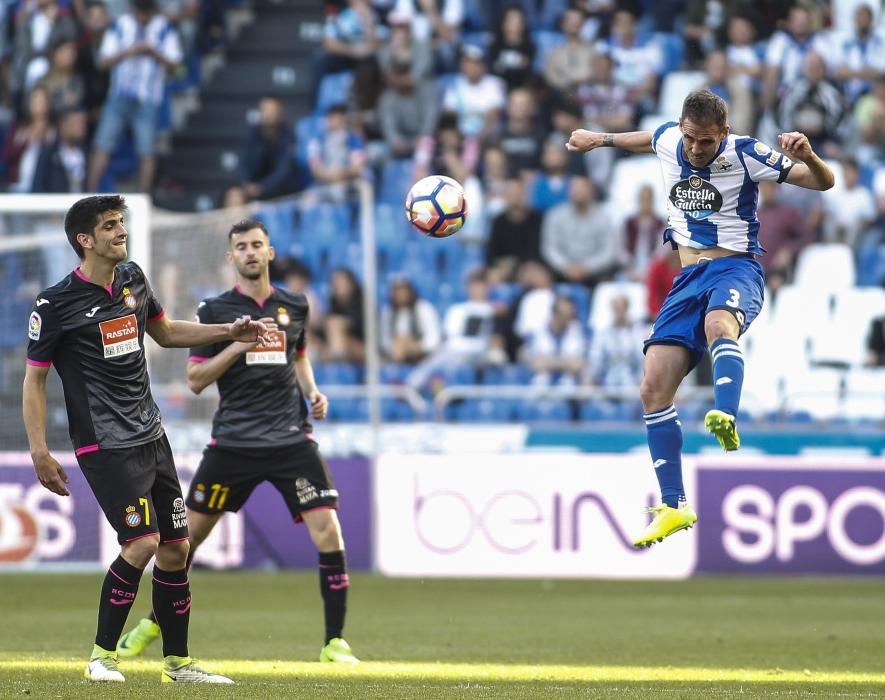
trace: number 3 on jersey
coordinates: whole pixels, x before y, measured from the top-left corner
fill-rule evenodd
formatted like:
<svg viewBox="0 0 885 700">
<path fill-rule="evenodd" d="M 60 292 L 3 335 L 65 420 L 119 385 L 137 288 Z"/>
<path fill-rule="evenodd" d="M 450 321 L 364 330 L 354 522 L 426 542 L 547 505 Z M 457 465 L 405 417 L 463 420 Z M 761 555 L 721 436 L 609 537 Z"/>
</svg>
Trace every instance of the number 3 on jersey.
<svg viewBox="0 0 885 700">
<path fill-rule="evenodd" d="M 737 308 L 740 303 L 740 293 L 738 289 L 731 288 L 729 291 L 732 297 L 724 303 L 733 308 Z"/>
</svg>

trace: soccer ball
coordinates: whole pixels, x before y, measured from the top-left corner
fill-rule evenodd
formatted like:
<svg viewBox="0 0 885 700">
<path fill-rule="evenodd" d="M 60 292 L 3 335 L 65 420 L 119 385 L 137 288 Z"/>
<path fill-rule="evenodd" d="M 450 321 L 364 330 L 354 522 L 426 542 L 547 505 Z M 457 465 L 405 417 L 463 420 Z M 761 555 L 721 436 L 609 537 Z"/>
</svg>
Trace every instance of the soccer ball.
<svg viewBox="0 0 885 700">
<path fill-rule="evenodd" d="M 421 233 L 428 236 L 438 238 L 448 237 L 460 230 L 464 223 L 467 215 L 467 203 L 462 186 L 452 178 L 438 175 L 431 175 L 416 182 L 409 191 L 405 203 L 407 220 Z"/>
</svg>

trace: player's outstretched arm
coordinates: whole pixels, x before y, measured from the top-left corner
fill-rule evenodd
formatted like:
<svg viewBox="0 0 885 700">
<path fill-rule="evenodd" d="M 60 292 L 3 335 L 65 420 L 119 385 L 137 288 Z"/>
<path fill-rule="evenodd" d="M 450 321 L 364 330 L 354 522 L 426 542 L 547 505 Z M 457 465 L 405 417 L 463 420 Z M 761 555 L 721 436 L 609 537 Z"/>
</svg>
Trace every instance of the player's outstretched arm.
<svg viewBox="0 0 885 700">
<path fill-rule="evenodd" d="M 579 129 L 572 132 L 566 147 L 571 152 L 587 152 L 602 147 L 614 147 L 628 150 L 634 153 L 653 153 L 652 142 L 653 133 L 642 131 L 619 133 L 603 133 Z"/>
<path fill-rule="evenodd" d="M 311 414 L 313 418 L 322 419 L 326 417 L 328 410 L 328 398 L 318 390 L 310 361 L 306 354 L 299 355 L 295 360 L 294 365 L 295 374 L 302 392 L 312 406 Z"/>
<path fill-rule="evenodd" d="M 53 493 L 64 496 L 71 495 L 65 485 L 69 479 L 64 469 L 50 453 L 46 441 L 46 380 L 50 367 L 27 365 L 23 387 L 23 417 L 29 443 L 29 447 L 36 474 L 41 484 Z"/>
<path fill-rule="evenodd" d="M 196 347 L 230 340 L 263 344 L 268 340 L 268 333 L 276 329 L 276 325 L 254 320 L 248 316 L 244 316 L 229 324 L 204 324 L 180 320 L 173 321 L 161 315 L 161 317 L 148 322 L 147 332 L 161 347 Z"/>
<path fill-rule="evenodd" d="M 799 132 L 779 133 L 778 140 L 781 151 L 795 163 L 785 179 L 788 183 L 808 189 L 823 191 L 831 189 L 834 185 L 835 180 L 833 172 L 813 150 L 806 136 Z"/>
</svg>

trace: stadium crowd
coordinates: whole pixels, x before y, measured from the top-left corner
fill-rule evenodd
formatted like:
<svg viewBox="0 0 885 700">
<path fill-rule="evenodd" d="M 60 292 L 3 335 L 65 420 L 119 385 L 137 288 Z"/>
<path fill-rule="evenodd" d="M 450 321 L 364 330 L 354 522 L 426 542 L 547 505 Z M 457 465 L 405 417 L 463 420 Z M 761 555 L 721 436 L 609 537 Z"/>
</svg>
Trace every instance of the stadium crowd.
<svg viewBox="0 0 885 700">
<path fill-rule="evenodd" d="M 755 135 L 773 145 L 780 131 L 801 130 L 839 171 L 838 186 L 827 194 L 761 183 L 759 208 L 767 283 L 772 293 L 792 282 L 797 261 L 805 247 L 817 242 L 841 242 L 852 249 L 860 285 L 885 285 L 885 13 L 864 0 L 781 0 L 770 2 L 699 0 L 351 0 L 327 3 L 322 43 L 316 54 L 313 91 L 317 113 L 291 124 L 279 99 L 268 96 L 257 105 L 258 121 L 244 130 L 237 180 L 224 194 L 224 207 L 302 191 L 308 205 L 345 203 L 359 177 L 374 179 L 379 202 L 399 203 L 412 180 L 434 172 L 462 181 L 472 207 L 469 222 L 454 244 L 482 250 L 480 269 L 463 270 L 462 287 L 450 299 L 426 298 L 415 275 L 388 265 L 384 278 L 389 294 L 381 314 L 381 348 L 388 361 L 411 367 L 402 381 L 425 390 L 445 356 L 477 368 L 520 362 L 530 367 L 535 383 L 635 387 L 641 371 L 641 341 L 679 269 L 678 259 L 659 242 L 663 225 L 652 187 L 639 185 L 628 217 L 613 216 L 613 175 L 625 154 L 608 148 L 577 155 L 563 149 L 568 133 L 580 127 L 611 132 L 651 129 L 675 117 L 672 98 L 704 84 L 729 102 L 732 132 Z M 5 4 L 0 44 L 5 112 L 2 181 L 9 192 L 76 192 L 106 188 L 108 159 L 126 127 L 131 128 L 139 161 L 138 189 L 149 192 L 156 164 L 156 138 L 167 81 L 179 76 L 203 52 L 225 46 L 221 0 L 21 0 Z M 365 354 L 360 282 L 352 269 L 311 270 L 310 261 L 281 256 L 275 271 L 278 284 L 312 293 L 312 348 L 319 360 L 361 363 Z M 605 327 L 587 327 L 588 307 L 594 288 L 613 279 L 646 285 L 642 299 L 616 294 L 606 300 Z M 868 363 L 883 365 L 882 320 L 869 328 Z"/>
</svg>

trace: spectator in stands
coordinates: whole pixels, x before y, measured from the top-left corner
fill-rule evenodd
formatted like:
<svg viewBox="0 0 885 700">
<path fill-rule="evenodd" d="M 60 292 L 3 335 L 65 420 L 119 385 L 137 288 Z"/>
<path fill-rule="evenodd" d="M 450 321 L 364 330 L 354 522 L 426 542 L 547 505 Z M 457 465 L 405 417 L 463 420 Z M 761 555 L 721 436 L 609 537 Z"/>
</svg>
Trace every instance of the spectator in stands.
<svg viewBox="0 0 885 700">
<path fill-rule="evenodd" d="M 511 176 L 526 176 L 534 173 L 540 167 L 540 151 L 545 133 L 535 121 L 535 108 L 531 92 L 525 88 L 515 88 L 508 94 L 506 117 L 497 142 L 507 155 Z"/>
<path fill-rule="evenodd" d="M 470 274 L 467 281 L 468 300 L 451 305 L 445 316 L 444 327 L 445 341 L 415 368 L 406 380 L 412 388 L 423 389 L 440 369 L 447 366 L 468 365 L 474 367 L 500 363 L 505 360 L 503 340 L 498 331 L 495 306 L 488 299 L 489 289 L 486 269 L 477 269 Z"/>
<path fill-rule="evenodd" d="M 87 6 L 86 24 L 79 40 L 77 71 L 83 78 L 85 86 L 84 105 L 88 113 L 89 133 L 93 133 L 99 121 L 101 110 L 108 92 L 110 80 L 110 70 L 100 67 L 100 48 L 106 31 L 110 24 L 110 18 L 106 6 L 102 0 L 91 0 Z"/>
<path fill-rule="evenodd" d="M 584 128 L 585 123 L 582 118 L 582 110 L 577 101 L 569 98 L 564 98 L 556 101 L 552 110 L 551 119 L 553 130 L 548 136 L 548 140 L 552 142 L 567 143 L 573 130 Z M 593 154 L 583 154 L 567 150 L 568 156 L 567 172 L 572 175 L 588 175 L 586 156 Z"/>
<path fill-rule="evenodd" d="M 351 190 L 351 185 L 363 175 L 367 159 L 365 147 L 361 138 L 348 127 L 347 109 L 344 104 L 331 105 L 326 114 L 323 133 L 313 138 L 308 145 L 308 161 L 311 175 L 315 182 L 310 192 L 317 198 L 338 201 L 344 200 Z"/>
<path fill-rule="evenodd" d="M 707 87 L 715 94 L 725 100 L 728 105 L 728 122 L 732 133 L 743 135 L 749 134 L 754 128 L 756 121 L 755 98 L 750 88 L 742 82 L 739 76 L 730 73 L 729 66 L 725 52 L 719 49 L 708 52 L 704 64 L 705 75 L 704 80 L 698 87 Z"/>
<path fill-rule="evenodd" d="M 183 58 L 177 35 L 166 18 L 158 14 L 155 0 L 132 0 L 132 12 L 120 16 L 104 35 L 100 53 L 101 67 L 111 69 L 111 86 L 95 136 L 87 188 L 96 192 L 108 165 L 110 156 L 127 126 L 133 130 L 136 151 L 140 159 L 139 172 L 139 191 L 150 192 L 156 168 L 156 135 L 158 114 L 164 95 L 166 71 L 174 69 Z"/>
<path fill-rule="evenodd" d="M 530 34 L 524 9 L 517 5 L 512 5 L 503 11 L 489 53 L 490 72 L 503 79 L 509 91 L 526 84 L 532 74 L 532 68 L 535 56 L 535 46 Z"/>
<path fill-rule="evenodd" d="M 432 138 L 436 125 L 438 114 L 435 84 L 430 80 L 417 82 L 408 63 L 402 63 L 395 59 L 390 65 L 387 74 L 387 89 L 383 92 L 379 101 L 378 111 L 381 131 L 390 157 L 397 158 L 411 157 L 421 147 L 427 148 L 427 142 Z"/>
<path fill-rule="evenodd" d="M 647 307 L 648 317 L 652 322 L 657 317 L 667 295 L 670 291 L 676 276 L 680 273 L 682 268 L 678 252 L 668 247 L 660 250 L 652 259 L 649 265 L 646 281 L 647 291 Z"/>
<path fill-rule="evenodd" d="M 709 2 L 705 0 L 687 0 L 685 14 L 685 25 L 683 31 L 685 54 L 685 60 L 689 67 L 695 67 L 705 63 L 708 56 L 717 46 L 725 20 L 725 8 L 723 2 Z"/>
<path fill-rule="evenodd" d="M 785 87 L 779 102 L 777 113 L 777 123 L 784 132 L 799 131 L 806 135 L 816 152 L 833 157 L 840 152 L 839 142 L 841 137 L 839 131 L 843 115 L 843 98 L 840 90 L 826 78 L 826 65 L 821 55 L 814 52 L 808 52 L 805 56 L 805 63 L 803 76 Z"/>
<path fill-rule="evenodd" d="M 397 0 L 394 12 L 409 18 L 411 22 L 412 33 L 416 41 L 424 43 L 432 43 L 439 72 L 449 72 L 455 69 L 460 27 L 464 19 L 463 0 Z"/>
<path fill-rule="evenodd" d="M 6 167 L 7 188 L 9 192 L 22 193 L 33 192 L 35 170 L 42 150 L 52 142 L 55 137 L 55 130 L 51 118 L 48 92 L 43 87 L 34 87 L 28 96 L 23 119 L 11 125 L 7 133 L 3 149 L 3 161 Z"/>
<path fill-rule="evenodd" d="M 544 216 L 541 248 L 544 259 L 563 281 L 580 283 L 592 288 L 598 283 L 611 278 L 618 269 L 621 248 L 619 235 L 613 234 L 611 221 L 603 206 L 597 204 L 595 188 L 588 177 L 574 177 L 571 181 L 568 202 L 553 207 Z"/>
<path fill-rule="evenodd" d="M 439 317 L 433 305 L 426 300 L 419 297 L 412 283 L 407 278 L 399 278 L 392 284 L 389 303 L 382 309 L 380 324 L 380 340 L 381 350 L 384 356 L 394 362 L 405 364 L 415 364 L 423 359 L 439 346 L 441 339 L 441 333 Z"/>
<path fill-rule="evenodd" d="M 761 90 L 761 80 L 763 72 L 763 66 L 760 53 L 755 44 L 755 27 L 749 19 L 741 15 L 734 15 L 729 19 L 727 36 L 728 40 L 725 48 L 728 65 L 728 71 L 730 75 L 739 77 L 742 83 L 756 94 Z"/>
<path fill-rule="evenodd" d="M 461 71 L 444 96 L 443 103 L 444 109 L 458 114 L 458 127 L 463 135 L 470 138 L 482 138 L 490 136 L 497 127 L 501 112 L 505 106 L 506 92 L 504 83 L 501 78 L 486 73 L 482 49 L 467 44 L 462 50 Z"/>
<path fill-rule="evenodd" d="M 486 216 L 492 219 L 503 211 L 507 205 L 506 190 L 509 179 L 508 174 L 510 170 L 506 153 L 498 145 L 494 144 L 489 146 L 483 151 L 481 169 L 483 200 L 483 204 Z"/>
<path fill-rule="evenodd" d="M 509 281 L 514 279 L 517 268 L 523 263 L 529 261 L 541 262 L 540 244 L 541 214 L 530 207 L 524 182 L 516 177 L 506 181 L 504 210 L 492 220 L 490 233 L 486 246 L 486 264 L 496 279 L 502 281 Z"/>
<path fill-rule="evenodd" d="M 195 49 L 197 40 L 198 25 L 201 9 L 199 0 L 158 0 L 158 7 L 159 11 L 175 29 L 178 34 L 181 43 L 182 53 L 185 62 L 189 61 Z"/>
<path fill-rule="evenodd" d="M 640 39 L 636 29 L 636 17 L 630 10 L 620 9 L 614 13 L 610 38 L 599 45 L 597 49 L 611 57 L 614 65 L 614 81 L 627 89 L 629 102 L 637 106 L 640 114 L 654 113 L 656 106 L 656 99 L 658 83 L 658 74 L 662 66 L 662 58 L 658 46 L 650 40 Z"/>
<path fill-rule="evenodd" d="M 374 54 L 379 42 L 375 16 L 369 0 L 347 0 L 347 6 L 336 13 L 328 15 L 325 23 L 322 50 L 316 57 L 312 92 L 315 104 L 319 89 L 319 84 L 324 76 L 329 74 L 353 70 L 363 61 L 374 60 Z"/>
<path fill-rule="evenodd" d="M 867 334 L 866 343 L 867 352 L 865 362 L 865 366 L 870 367 L 885 367 L 885 314 L 872 320 Z"/>
<path fill-rule="evenodd" d="M 823 39 L 814 33 L 811 15 L 808 9 L 800 5 L 795 5 L 790 8 L 786 28 L 773 35 L 766 48 L 761 104 L 762 110 L 773 110 L 776 106 L 776 102 L 788 87 L 801 78 L 806 62 L 806 57 L 809 52 L 814 52 L 822 55 L 826 53 L 826 47 Z"/>
<path fill-rule="evenodd" d="M 298 259 L 293 258 L 282 262 L 281 267 L 282 282 L 285 289 L 293 294 L 304 294 L 307 299 L 310 311 L 307 321 L 307 350 L 313 354 L 322 355 L 324 349 L 321 340 L 325 323 L 325 305 L 318 297 L 312 287 L 312 274 L 310 268 Z"/>
<path fill-rule="evenodd" d="M 824 239 L 829 242 L 843 242 L 855 249 L 862 234 L 869 228 L 877 216 L 876 203 L 871 191 L 860 183 L 860 175 L 858 163 L 852 158 L 844 158 L 842 162 L 842 177 L 838 188 L 835 192 L 824 197 L 826 216 L 824 220 Z"/>
<path fill-rule="evenodd" d="M 573 300 L 566 296 L 557 296 L 554 302 L 548 323 L 540 330 L 529 336 L 523 348 L 521 359 L 530 366 L 534 373 L 532 384 L 542 386 L 575 386 L 584 367 L 586 352 L 586 342 L 581 323 L 577 317 L 577 308 Z"/>
<path fill-rule="evenodd" d="M 388 40 L 382 43 L 377 53 L 377 60 L 383 73 L 388 74 L 393 64 L 409 65 L 415 83 L 419 84 L 426 80 L 432 80 L 434 67 L 432 48 L 429 43 L 416 41 L 411 31 L 411 20 L 408 14 L 399 13 L 394 11 L 388 15 L 388 22 L 390 29 L 390 35 Z"/>
<path fill-rule="evenodd" d="M 756 213 L 760 223 L 760 236 L 765 242 L 766 254 L 759 259 L 765 273 L 766 285 L 772 292 L 776 292 L 780 287 L 792 281 L 796 260 L 802 249 L 815 241 L 815 232 L 809 228 L 805 219 L 800 211 L 783 200 L 781 196 L 781 189 L 775 182 L 764 181 L 759 184 L 760 203 Z"/>
<path fill-rule="evenodd" d="M 632 130 L 636 123 L 640 106 L 626 86 L 615 82 L 614 77 L 614 63 L 612 57 L 606 54 L 599 54 L 593 58 L 593 78 L 591 82 L 579 87 L 577 97 L 582 106 L 586 128 L 607 133 L 617 133 Z M 610 179 L 617 153 L 615 149 L 595 149 L 584 155 L 587 170 L 598 188 L 604 192 Z"/>
<path fill-rule="evenodd" d="M 857 154 L 858 158 L 865 160 L 885 160 L 885 72 L 874 80 L 871 93 L 860 98 L 855 106 L 854 113 L 860 139 Z"/>
<path fill-rule="evenodd" d="M 542 332 L 549 322 L 556 296 L 555 289 L 555 282 L 552 272 L 545 264 L 535 261 L 528 261 L 520 266 L 517 271 L 517 282 L 522 290 L 511 303 L 507 320 L 508 354 L 512 357 L 517 357 L 519 348 L 534 334 Z"/>
<path fill-rule="evenodd" d="M 363 363 L 365 358 L 363 300 L 363 292 L 353 272 L 345 268 L 338 268 L 331 273 L 331 294 L 325 328 L 325 360 L 337 362 Z"/>
<path fill-rule="evenodd" d="M 239 172 L 241 180 L 241 186 L 248 200 L 266 199 L 294 191 L 295 187 L 294 156 L 294 132 L 286 117 L 285 108 L 279 99 L 272 97 L 264 97 L 258 103 L 258 122 L 249 126 L 241 142 L 239 160 Z"/>
<path fill-rule="evenodd" d="M 836 77 L 842 85 L 849 104 L 854 105 L 858 98 L 872 90 L 872 81 L 877 77 L 885 74 L 885 38 L 875 32 L 874 15 L 869 4 L 861 4 L 854 11 L 854 35 L 844 40 L 839 47 L 838 65 Z"/>
<path fill-rule="evenodd" d="M 656 213 L 654 207 L 654 190 L 650 184 L 642 184 L 637 193 L 638 211 L 625 220 L 623 237 L 624 245 L 624 266 L 629 278 L 635 281 L 644 281 L 647 277 L 649 263 L 661 249 L 663 232 L 666 224 Z"/>
<path fill-rule="evenodd" d="M 642 351 L 643 343 L 648 333 L 646 324 L 632 321 L 629 311 L 629 299 L 623 295 L 617 295 L 611 301 L 613 317 L 610 327 L 593 329 L 586 375 L 587 383 L 609 389 L 633 390 L 641 384 L 644 358 Z"/>
<path fill-rule="evenodd" d="M 23 14 L 16 22 L 14 39 L 13 60 L 10 79 L 15 108 L 20 105 L 22 99 L 36 83 L 49 69 L 49 51 L 64 39 L 77 40 L 77 26 L 74 18 L 66 7 L 62 7 L 57 0 L 36 0 L 32 3 L 23 3 Z"/>
<path fill-rule="evenodd" d="M 567 41 L 549 51 L 544 67 L 544 77 L 551 86 L 562 94 L 571 95 L 575 93 L 579 86 L 589 81 L 593 74 L 593 61 L 595 53 L 591 45 L 581 39 L 580 33 L 585 20 L 585 13 L 579 7 L 573 7 L 566 10 L 562 17 L 561 29 Z"/>
<path fill-rule="evenodd" d="M 445 113 L 440 116 L 433 141 L 426 150 L 422 150 L 416 153 L 416 180 L 434 173 L 451 177 L 463 185 L 474 171 L 479 157 L 478 144 L 475 139 L 465 139 L 458 127 L 458 116 L 452 113 Z"/>
<path fill-rule="evenodd" d="M 53 46 L 50 52 L 50 69 L 38 83 L 47 90 L 50 102 L 51 115 L 55 116 L 74 110 L 80 110 L 85 106 L 86 90 L 84 78 L 77 71 L 77 44 L 73 39 L 63 38 Z"/>
<path fill-rule="evenodd" d="M 53 142 L 41 150 L 34 173 L 33 192 L 56 193 L 83 193 L 85 184 L 87 168 L 86 143 L 88 123 L 86 112 L 81 109 L 75 109 L 59 115 L 57 135 Z"/>
<path fill-rule="evenodd" d="M 562 146 L 563 141 L 559 138 L 553 137 L 545 143 L 542 155 L 542 171 L 532 181 L 529 198 L 532 207 L 541 212 L 545 212 L 555 206 L 565 203 L 568 198 L 569 187 L 573 176 L 568 172 L 569 158 L 568 153 Z"/>
</svg>

